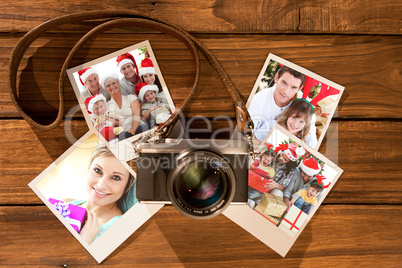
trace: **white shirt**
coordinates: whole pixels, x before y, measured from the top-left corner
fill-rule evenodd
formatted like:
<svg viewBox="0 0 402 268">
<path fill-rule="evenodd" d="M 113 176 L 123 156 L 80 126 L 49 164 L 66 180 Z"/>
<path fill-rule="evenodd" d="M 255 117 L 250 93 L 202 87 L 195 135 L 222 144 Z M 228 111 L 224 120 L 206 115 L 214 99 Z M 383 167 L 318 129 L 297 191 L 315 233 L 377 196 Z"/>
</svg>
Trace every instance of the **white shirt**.
<svg viewBox="0 0 402 268">
<path fill-rule="evenodd" d="M 117 114 L 117 118 L 120 122 L 125 131 L 127 131 L 131 130 L 133 121 L 133 116 L 131 107 L 131 103 L 136 100 L 139 99 L 134 95 L 125 95 L 127 96 L 122 96 L 122 105 L 121 110 L 113 98 L 109 101 L 107 103 L 107 107 L 108 111 L 112 114 Z"/>
</svg>

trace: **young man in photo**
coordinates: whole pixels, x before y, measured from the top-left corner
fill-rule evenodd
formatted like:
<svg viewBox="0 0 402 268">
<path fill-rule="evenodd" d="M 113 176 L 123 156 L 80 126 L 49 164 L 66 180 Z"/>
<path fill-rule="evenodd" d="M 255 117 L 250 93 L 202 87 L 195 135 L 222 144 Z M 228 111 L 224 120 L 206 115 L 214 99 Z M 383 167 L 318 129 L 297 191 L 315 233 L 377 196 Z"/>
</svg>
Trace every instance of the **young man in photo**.
<svg viewBox="0 0 402 268">
<path fill-rule="evenodd" d="M 275 75 L 275 85 L 268 88 L 268 87 L 255 94 L 249 107 L 248 111 L 254 124 L 254 138 L 260 141 L 262 141 L 276 122 L 277 117 L 288 108 L 294 99 L 301 97 L 302 93 L 301 91 L 304 85 L 305 79 L 305 75 L 288 67 L 283 65 Z M 313 115 L 311 122 L 310 131 L 311 136 L 316 140 L 315 116 Z"/>
</svg>

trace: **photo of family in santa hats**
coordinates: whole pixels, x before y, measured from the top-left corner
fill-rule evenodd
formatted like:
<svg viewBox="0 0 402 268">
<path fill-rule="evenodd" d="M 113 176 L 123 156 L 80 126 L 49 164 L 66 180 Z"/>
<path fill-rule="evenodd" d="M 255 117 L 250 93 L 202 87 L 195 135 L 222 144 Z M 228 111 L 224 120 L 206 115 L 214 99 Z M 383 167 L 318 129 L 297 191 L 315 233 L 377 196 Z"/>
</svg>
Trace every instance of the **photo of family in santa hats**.
<svg viewBox="0 0 402 268">
<path fill-rule="evenodd" d="M 249 207 L 272 223 L 278 226 L 282 225 L 282 221 L 289 221 L 287 217 L 296 213 L 301 215 L 297 218 L 300 225 L 308 216 L 313 214 L 330 188 L 342 172 L 336 165 L 314 150 L 306 150 L 301 140 L 276 123 L 268 136 L 264 138 L 263 143 L 256 150 L 256 156 L 249 169 L 248 200 Z M 288 228 L 282 226 L 281 229 L 288 230 Z M 289 233 L 294 234 L 294 231 Z"/>
<path fill-rule="evenodd" d="M 161 74 L 148 40 L 137 44 L 68 70 L 68 74 L 86 119 L 89 126 L 95 128 L 108 143 L 115 143 L 132 137 L 150 130 L 156 125 L 164 123 L 170 116 L 175 108 L 169 92 Z"/>
<path fill-rule="evenodd" d="M 272 54 L 269 54 L 250 95 L 246 105 L 252 121 L 254 125 L 254 140 L 261 142 L 266 136 L 272 127 L 277 123 L 299 138 L 306 144 L 312 148 L 318 149 L 324 137 L 330 122 L 335 112 L 344 89 L 345 88 L 305 69 Z"/>
</svg>

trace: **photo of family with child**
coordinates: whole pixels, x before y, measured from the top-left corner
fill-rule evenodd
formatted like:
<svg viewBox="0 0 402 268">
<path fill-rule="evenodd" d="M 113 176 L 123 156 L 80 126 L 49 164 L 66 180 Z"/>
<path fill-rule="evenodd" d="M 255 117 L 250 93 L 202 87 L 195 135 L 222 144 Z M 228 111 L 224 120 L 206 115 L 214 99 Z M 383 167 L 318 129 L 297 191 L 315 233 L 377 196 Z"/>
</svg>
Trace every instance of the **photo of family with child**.
<svg viewBox="0 0 402 268">
<path fill-rule="evenodd" d="M 117 55 L 113 53 L 100 59 L 87 63 L 85 68 L 78 66 L 67 71 L 71 73 L 76 85 L 76 95 L 85 105 L 84 111 L 95 128 L 108 142 L 117 142 L 131 137 L 151 129 L 157 124 L 164 123 L 170 116 L 174 107 L 173 103 L 150 47 L 149 42 L 145 41 L 139 44 L 123 50 L 128 51 Z"/>
<path fill-rule="evenodd" d="M 286 222 L 287 218 L 295 213 L 300 214 L 298 224 L 302 223 L 301 219 L 308 216 L 318 204 L 324 193 L 336 177 L 340 175 L 336 168 L 325 162 L 330 161 L 317 156 L 313 153 L 308 151 L 299 144 L 286 135 L 286 130 L 275 124 L 274 130 L 270 136 L 258 150 L 256 158 L 249 168 L 248 199 L 248 205 L 257 212 L 276 225 L 280 225 L 283 220 Z M 284 132 L 277 130 L 282 128 Z"/>
<path fill-rule="evenodd" d="M 280 58 L 270 54 L 251 93 L 247 103 L 248 111 L 253 122 L 254 126 L 254 139 L 261 142 L 266 136 L 275 123 L 279 124 L 312 148 L 318 149 L 337 106 L 344 88 L 331 82 Z"/>
</svg>

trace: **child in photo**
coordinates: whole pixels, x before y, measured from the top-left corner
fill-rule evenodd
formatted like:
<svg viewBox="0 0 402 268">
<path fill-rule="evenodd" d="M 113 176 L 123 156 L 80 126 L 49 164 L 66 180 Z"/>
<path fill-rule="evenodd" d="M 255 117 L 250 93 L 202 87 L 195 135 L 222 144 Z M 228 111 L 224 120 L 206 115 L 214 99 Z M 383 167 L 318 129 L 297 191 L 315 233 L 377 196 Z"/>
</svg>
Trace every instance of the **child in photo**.
<svg viewBox="0 0 402 268">
<path fill-rule="evenodd" d="M 94 122 L 94 126 L 107 141 L 110 141 L 116 138 L 121 133 L 125 130 L 120 125 L 119 120 L 107 115 L 106 104 L 106 98 L 101 94 L 97 94 L 91 97 L 90 97 L 85 100 L 85 105 L 86 105 L 91 118 Z"/>
<path fill-rule="evenodd" d="M 263 151 L 260 155 L 259 159 L 256 159 L 254 163 L 250 166 L 249 176 L 256 176 L 260 179 L 264 178 L 269 180 L 267 181 L 272 181 L 275 175 L 274 162 L 275 155 L 271 149 L 273 145 L 267 143 L 264 145 L 268 148 Z M 259 190 L 253 188 L 253 186 L 249 184 L 248 195 L 248 205 L 252 208 L 259 204 L 260 201 L 264 192 L 269 192 L 270 190 L 264 188 Z"/>
<path fill-rule="evenodd" d="M 274 163 L 275 154 L 269 149 L 274 146 L 269 144 L 265 144 L 267 147 L 267 149 L 262 152 L 260 156 L 259 161 L 258 160 L 254 162 L 252 168 L 256 168 L 260 169 L 264 171 L 272 178 L 275 176 L 275 170 L 273 166 L 274 165 L 273 161 Z"/>
<path fill-rule="evenodd" d="M 313 111 L 312 106 L 308 102 L 301 99 L 297 99 L 293 101 L 289 108 L 279 115 L 278 120 L 277 118 L 277 123 L 299 138 L 305 142 L 310 146 L 314 148 L 316 144 L 317 140 L 312 138 L 309 132 L 312 119 Z"/>
<path fill-rule="evenodd" d="M 151 128 L 156 124 L 160 124 L 165 122 L 169 117 L 171 113 L 169 107 L 169 105 L 166 99 L 161 97 L 157 97 L 158 87 L 155 85 L 149 85 L 144 82 L 140 82 L 142 83 L 137 84 L 135 88 L 135 92 L 142 103 L 141 112 L 141 118 L 143 121 L 148 123 L 149 128 Z"/>
<path fill-rule="evenodd" d="M 139 75 L 141 78 L 141 80 L 149 85 L 156 85 L 158 88 L 157 97 L 165 97 L 164 95 L 162 86 L 160 82 L 157 74 L 151 59 L 150 58 L 146 58 L 142 60 L 141 65 L 139 69 Z"/>
<path fill-rule="evenodd" d="M 292 196 L 291 203 L 301 210 L 307 214 L 309 213 L 312 208 L 316 205 L 318 200 L 317 196 L 322 192 L 324 188 L 328 188 L 329 184 L 325 186 L 324 185 L 322 181 L 324 177 L 320 175 L 317 175 L 315 179 L 312 180 L 310 184 L 308 189 L 301 189 Z"/>
</svg>

